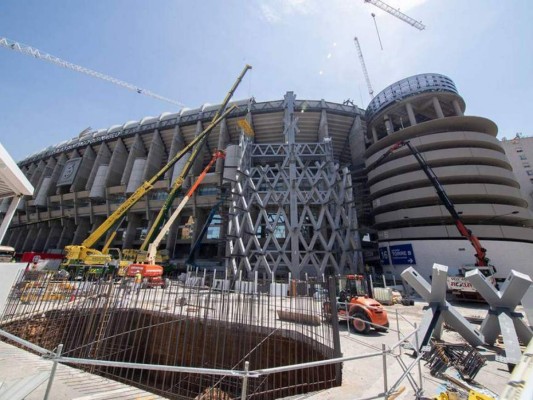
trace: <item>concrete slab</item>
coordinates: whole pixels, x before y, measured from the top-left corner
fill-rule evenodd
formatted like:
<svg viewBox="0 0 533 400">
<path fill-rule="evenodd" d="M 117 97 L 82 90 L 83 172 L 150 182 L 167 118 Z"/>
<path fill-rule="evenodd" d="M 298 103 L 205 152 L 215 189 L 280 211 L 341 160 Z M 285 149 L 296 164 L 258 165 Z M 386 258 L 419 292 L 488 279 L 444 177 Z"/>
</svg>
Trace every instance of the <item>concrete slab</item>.
<svg viewBox="0 0 533 400">
<path fill-rule="evenodd" d="M 118 399 L 122 400 L 131 399 L 156 400 L 164 398 L 137 388 L 87 373 L 65 365 L 58 364 L 55 378 L 51 390 L 49 398 L 56 400 L 77 400 Z M 4 342 L 0 342 L 0 382 L 9 385 L 23 379 L 29 375 L 39 374 L 41 372 L 49 372 L 52 367 L 52 362 Z M 42 400 L 46 390 L 47 380 L 24 399 L 29 400 Z"/>
</svg>

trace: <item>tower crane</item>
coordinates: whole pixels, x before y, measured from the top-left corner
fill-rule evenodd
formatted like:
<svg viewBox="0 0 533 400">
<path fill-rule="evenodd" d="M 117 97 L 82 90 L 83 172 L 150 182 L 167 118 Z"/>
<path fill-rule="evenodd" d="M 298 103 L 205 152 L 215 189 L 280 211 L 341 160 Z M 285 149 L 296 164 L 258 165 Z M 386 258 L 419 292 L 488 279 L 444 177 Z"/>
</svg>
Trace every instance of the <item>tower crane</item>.
<svg viewBox="0 0 533 400">
<path fill-rule="evenodd" d="M 22 44 L 4 37 L 0 37 L 0 46 L 34 57 L 41 60 L 47 61 L 53 64 L 100 79 L 107 81 L 114 84 L 136 92 L 136 93 L 145 95 L 181 107 L 185 105 L 177 101 L 162 96 L 132 84 L 123 81 L 93 70 L 71 63 L 27 45 Z"/>
<path fill-rule="evenodd" d="M 354 40 L 355 44 L 358 54 L 363 72 L 366 82 L 368 89 L 369 94 L 372 99 L 374 97 L 374 93 L 366 67 L 360 45 L 357 37 L 354 37 Z"/>
<path fill-rule="evenodd" d="M 419 30 L 425 29 L 425 25 L 418 21 L 410 17 L 380 0 L 364 0 L 366 4 L 367 2 L 383 10 Z"/>
</svg>

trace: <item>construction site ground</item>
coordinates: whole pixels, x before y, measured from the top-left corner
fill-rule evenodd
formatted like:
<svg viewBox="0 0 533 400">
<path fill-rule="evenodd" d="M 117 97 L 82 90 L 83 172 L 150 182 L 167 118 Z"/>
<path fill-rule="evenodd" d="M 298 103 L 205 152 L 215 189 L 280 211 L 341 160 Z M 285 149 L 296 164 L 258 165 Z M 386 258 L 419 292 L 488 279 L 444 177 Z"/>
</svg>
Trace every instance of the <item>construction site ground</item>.
<svg viewBox="0 0 533 400">
<path fill-rule="evenodd" d="M 372 398 L 379 394 L 384 392 L 383 365 L 383 357 L 375 357 L 343 363 L 343 383 L 341 387 L 293 398 L 326 399 L 361 399 Z M 481 369 L 475 378 L 475 383 L 463 382 L 479 392 L 490 395 L 499 395 L 503 390 L 510 377 L 507 365 L 496 361 L 496 354 L 502 354 L 502 349 L 497 346 L 493 347 L 478 348 L 482 356 L 487 359 L 487 363 Z M 390 346 L 398 342 L 397 332 L 390 331 L 386 334 L 374 332 L 372 329 L 368 335 L 359 335 L 352 332 L 341 322 L 340 334 L 343 356 L 347 356 L 377 352 L 382 349 L 382 344 Z M 415 301 L 414 306 L 404 306 L 399 304 L 385 307 L 388 311 L 392 329 L 396 329 L 397 320 L 396 313 L 400 315 L 398 319 L 401 334 L 405 335 L 413 331 L 413 324 L 420 324 L 426 303 L 422 301 Z M 446 391 L 449 381 L 431 375 L 427 364 L 422 360 L 421 364 L 423 396 L 429 398 L 433 398 L 442 392 Z M 483 319 L 487 313 L 488 305 L 480 303 L 452 303 L 463 316 Z M 402 375 L 403 371 L 395 356 L 387 356 L 387 379 L 389 388 L 395 384 L 398 378 Z M 416 394 L 406 378 L 398 386 L 397 399 L 414 399 Z M 464 343 L 463 339 L 456 332 L 444 329 L 442 340 L 452 343 Z M 412 349 L 402 348 L 401 358 L 406 366 L 411 365 L 415 359 Z M 418 365 L 411 370 L 411 375 L 419 386 L 420 385 Z M 445 373 L 460 380 L 458 373 L 450 368 Z"/>
<path fill-rule="evenodd" d="M 50 399 L 149 399 L 162 398 L 147 392 L 66 366 L 60 365 L 50 393 Z M 345 322 L 340 322 L 341 349 L 344 357 L 380 352 L 383 344 L 390 346 L 398 342 L 398 334 L 395 330 L 398 324 L 401 338 L 413 331 L 413 324 L 420 324 L 426 302 L 416 301 L 413 306 L 394 305 L 385 307 L 388 312 L 392 330 L 387 333 L 378 333 L 372 330 L 368 335 L 358 335 L 348 329 Z M 345 362 L 343 366 L 343 382 L 341 387 L 299 396 L 292 398 L 327 399 L 353 399 L 374 398 L 379 394 L 384 392 L 383 357 L 375 357 Z M 0 382 L 8 384 L 52 368 L 52 362 L 0 341 Z M 502 353 L 499 347 L 480 349 L 481 354 L 487 358 L 487 362 L 474 379 L 479 385 L 475 390 L 488 394 L 492 393 L 497 394 L 501 393 L 510 376 L 507 365 L 496 361 L 496 355 Z M 387 379 L 389 389 L 404 372 L 397 358 L 402 360 L 405 368 L 414 362 L 413 351 L 403 347 L 401 356 L 388 355 L 386 363 Z M 431 375 L 428 367 L 421 361 L 423 397 L 431 398 L 446 390 L 447 381 Z M 487 306 L 480 303 L 455 303 L 454 305 L 463 316 L 483 319 L 487 312 Z M 408 380 L 404 379 L 398 386 L 398 399 L 410 399 L 415 397 L 415 393 Z M 444 329 L 443 340 L 453 343 L 463 343 L 462 338 L 455 332 Z M 26 399 L 42 399 L 46 389 L 45 381 Z M 411 375 L 416 383 L 420 385 L 418 364 L 411 369 Z M 449 368 L 447 374 L 453 377 L 459 376 Z M 400 354 L 398 348 L 394 354 Z"/>
</svg>

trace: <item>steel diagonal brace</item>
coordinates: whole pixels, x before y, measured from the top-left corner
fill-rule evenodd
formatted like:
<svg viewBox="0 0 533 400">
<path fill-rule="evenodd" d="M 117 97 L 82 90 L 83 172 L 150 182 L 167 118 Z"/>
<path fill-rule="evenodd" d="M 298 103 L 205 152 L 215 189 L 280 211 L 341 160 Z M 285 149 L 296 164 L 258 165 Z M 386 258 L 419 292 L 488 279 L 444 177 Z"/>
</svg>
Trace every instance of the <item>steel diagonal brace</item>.
<svg viewBox="0 0 533 400">
<path fill-rule="evenodd" d="M 422 339 L 417 352 L 424 346 L 428 344 L 431 337 L 440 338 L 442 332 L 443 322 L 445 322 L 453 328 L 474 347 L 484 344 L 483 336 L 452 306 L 445 300 L 446 290 L 446 284 L 448 267 L 443 265 L 434 264 L 431 285 L 412 267 L 403 271 L 401 275 L 407 282 L 429 305 L 426 309 L 423 316 L 419 332 Z"/>
<path fill-rule="evenodd" d="M 522 314 L 515 312 L 515 308 L 521 301 L 523 297 L 531 285 L 532 281 L 530 277 L 517 271 L 512 270 L 510 274 L 499 291 L 483 276 L 479 270 L 475 269 L 466 273 L 465 275 L 467 279 L 489 304 L 489 312 L 487 317 L 483 322 L 480 329 L 484 337 L 487 344 L 493 345 L 499 333 L 501 333 L 504 341 L 507 363 L 512 364 L 516 364 L 519 360 L 521 355 L 519 339 L 526 343 L 530 341 L 533 336 L 533 332 L 526 324 L 523 320 Z"/>
</svg>

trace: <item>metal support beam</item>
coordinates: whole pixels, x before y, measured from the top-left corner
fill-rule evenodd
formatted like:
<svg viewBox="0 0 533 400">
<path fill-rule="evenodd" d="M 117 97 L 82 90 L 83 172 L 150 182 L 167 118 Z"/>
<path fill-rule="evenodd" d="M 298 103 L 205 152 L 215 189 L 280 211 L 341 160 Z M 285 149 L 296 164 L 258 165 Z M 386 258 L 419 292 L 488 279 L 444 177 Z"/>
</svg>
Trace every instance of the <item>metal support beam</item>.
<svg viewBox="0 0 533 400">
<path fill-rule="evenodd" d="M 528 344 L 533 337 L 533 332 L 524 321 L 521 314 L 515 312 L 515 308 L 519 305 L 522 299 L 533 282 L 528 275 L 512 270 L 505 282 L 501 286 L 500 292 L 484 277 L 477 268 L 465 274 L 466 278 L 489 304 L 489 312 L 482 324 L 480 329 L 487 343 L 491 345 L 496 341 L 497 336 L 501 333 L 505 347 L 505 357 L 508 364 L 517 364 L 521 356 L 519 339 Z"/>
<path fill-rule="evenodd" d="M 474 329 L 470 323 L 452 306 L 446 300 L 446 286 L 448 267 L 443 265 L 434 264 L 433 268 L 431 285 L 411 267 L 402 272 L 401 277 L 406 280 L 409 285 L 413 287 L 422 298 L 429 303 L 429 307 L 425 310 L 420 328 L 420 336 L 422 340 L 418 347 L 415 345 L 417 351 L 427 344 L 432 336 L 440 339 L 443 322 L 445 322 L 457 331 L 470 344 L 475 347 L 483 344 L 484 340 L 482 334 Z"/>
</svg>

